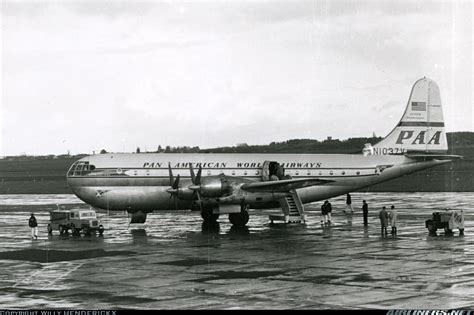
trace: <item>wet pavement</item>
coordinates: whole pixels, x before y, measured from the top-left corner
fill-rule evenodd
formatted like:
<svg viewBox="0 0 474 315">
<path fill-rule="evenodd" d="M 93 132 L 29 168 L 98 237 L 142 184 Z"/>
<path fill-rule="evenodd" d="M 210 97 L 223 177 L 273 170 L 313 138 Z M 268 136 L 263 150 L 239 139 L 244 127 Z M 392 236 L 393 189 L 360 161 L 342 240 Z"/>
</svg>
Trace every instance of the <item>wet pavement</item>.
<svg viewBox="0 0 474 315">
<path fill-rule="evenodd" d="M 343 214 L 345 197 L 333 198 L 333 221 L 330 226 L 321 226 L 317 204 L 307 206 L 308 224 L 269 224 L 267 211 L 251 211 L 248 228 L 240 229 L 232 227 L 225 216 L 221 216 L 219 225 L 210 227 L 203 225 L 199 214 L 183 211 L 160 212 L 149 215 L 146 225 L 129 226 L 126 212 L 100 212 L 99 217 L 107 230 L 103 236 L 59 236 L 57 231 L 50 237 L 46 232 L 49 211 L 56 209 L 56 198 L 60 198 L 61 208 L 88 207 L 73 198 L 61 196 L 37 202 L 24 201 L 24 197 L 0 197 L 0 308 L 29 309 L 36 308 L 113 309 L 418 309 L 433 309 L 474 308 L 474 213 L 474 195 L 470 193 L 447 194 L 434 193 L 391 194 L 387 193 L 353 193 L 354 208 L 365 198 L 369 204 L 369 227 L 363 228 L 361 211 L 357 209 L 353 216 Z M 424 224 L 433 211 L 445 207 L 464 210 L 466 224 L 463 238 L 454 229 L 454 236 L 445 236 L 441 230 L 437 236 L 429 236 Z M 378 211 L 381 206 L 393 204 L 399 209 L 398 237 L 381 238 Z M 39 222 L 39 240 L 31 240 L 27 223 L 30 212 L 34 212 Z"/>
</svg>

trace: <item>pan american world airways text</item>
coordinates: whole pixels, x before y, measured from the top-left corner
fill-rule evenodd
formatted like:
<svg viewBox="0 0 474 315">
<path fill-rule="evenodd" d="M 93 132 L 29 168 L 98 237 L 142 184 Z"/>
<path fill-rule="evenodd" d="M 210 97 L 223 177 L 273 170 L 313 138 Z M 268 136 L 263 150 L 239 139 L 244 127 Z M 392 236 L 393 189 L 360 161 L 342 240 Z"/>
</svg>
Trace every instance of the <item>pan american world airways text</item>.
<svg viewBox="0 0 474 315">
<path fill-rule="evenodd" d="M 183 162 L 170 165 L 173 169 L 178 168 L 188 168 L 191 166 L 195 168 L 200 168 L 198 167 L 207 168 L 262 168 L 264 164 L 257 162 L 238 162 L 233 165 L 229 165 L 229 163 L 225 162 L 195 162 L 197 163 L 189 162 Z M 321 168 L 322 164 L 321 162 L 287 162 L 279 164 L 285 168 L 303 168 L 307 169 L 316 168 Z M 168 165 L 166 163 L 156 162 L 144 162 L 142 168 L 168 168 Z"/>
</svg>

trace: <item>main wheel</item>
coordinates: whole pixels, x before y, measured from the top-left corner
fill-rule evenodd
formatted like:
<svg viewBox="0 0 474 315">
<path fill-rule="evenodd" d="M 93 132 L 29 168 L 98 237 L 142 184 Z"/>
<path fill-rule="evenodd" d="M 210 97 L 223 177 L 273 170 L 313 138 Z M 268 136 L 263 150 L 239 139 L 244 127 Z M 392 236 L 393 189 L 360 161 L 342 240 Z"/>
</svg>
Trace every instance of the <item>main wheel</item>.
<svg viewBox="0 0 474 315">
<path fill-rule="evenodd" d="M 51 224 L 48 224 L 47 226 L 47 230 L 48 234 L 50 234 L 51 236 L 52 232 L 52 229 Z"/>
<path fill-rule="evenodd" d="M 208 209 L 204 208 L 203 209 L 201 212 L 201 216 L 205 222 L 212 223 L 212 222 L 216 222 L 219 217 L 219 214 L 214 214 L 212 213 L 212 209 Z"/>
<path fill-rule="evenodd" d="M 239 227 L 243 227 L 244 226 L 248 223 L 249 219 L 249 215 L 247 211 L 243 211 L 239 213 L 230 213 L 229 216 L 229 221 L 234 225 Z"/>
</svg>

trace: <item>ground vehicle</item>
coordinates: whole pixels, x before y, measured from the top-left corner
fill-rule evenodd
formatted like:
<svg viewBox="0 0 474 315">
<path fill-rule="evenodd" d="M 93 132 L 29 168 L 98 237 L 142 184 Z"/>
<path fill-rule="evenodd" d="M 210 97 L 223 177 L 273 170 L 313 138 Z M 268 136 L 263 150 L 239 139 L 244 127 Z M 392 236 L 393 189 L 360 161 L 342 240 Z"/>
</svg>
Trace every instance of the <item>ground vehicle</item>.
<svg viewBox="0 0 474 315">
<path fill-rule="evenodd" d="M 443 228 L 446 235 L 451 235 L 453 234 L 452 230 L 456 228 L 459 229 L 459 235 L 464 235 L 464 215 L 462 210 L 458 212 L 451 210 L 447 210 L 443 212 L 433 212 L 432 219 L 426 220 L 425 223 L 426 227 L 432 235 L 436 235 L 437 229 Z"/>
<path fill-rule="evenodd" d="M 79 235 L 82 230 L 85 235 L 88 235 L 97 231 L 102 235 L 104 231 L 104 227 L 98 221 L 94 210 L 84 209 L 73 209 L 71 210 L 55 210 L 50 212 L 50 222 L 47 227 L 49 235 L 50 233 L 51 235 L 53 230 L 59 230 L 60 235 L 66 234 L 70 230 L 73 235 Z"/>
</svg>

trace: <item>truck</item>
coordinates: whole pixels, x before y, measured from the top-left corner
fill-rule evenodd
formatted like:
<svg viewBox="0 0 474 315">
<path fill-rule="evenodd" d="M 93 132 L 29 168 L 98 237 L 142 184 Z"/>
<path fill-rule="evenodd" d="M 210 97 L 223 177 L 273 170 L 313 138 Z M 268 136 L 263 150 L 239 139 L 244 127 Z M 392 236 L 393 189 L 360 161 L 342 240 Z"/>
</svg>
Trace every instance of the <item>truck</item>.
<svg viewBox="0 0 474 315">
<path fill-rule="evenodd" d="M 443 212 L 432 212 L 432 218 L 425 221 L 425 225 L 431 235 L 436 235 L 437 229 L 444 229 L 446 235 L 453 235 L 453 229 L 459 229 L 459 235 L 464 235 L 464 215 L 462 210 L 458 211 L 451 210 L 447 210 Z"/>
<path fill-rule="evenodd" d="M 95 210 L 85 209 L 73 209 L 71 210 L 58 210 L 50 211 L 50 221 L 47 226 L 48 234 L 52 234 L 53 230 L 58 230 L 60 235 L 68 234 L 70 230 L 73 235 L 78 235 L 82 232 L 86 235 L 98 232 L 101 236 L 104 231 L 104 226 L 98 221 Z"/>
</svg>

